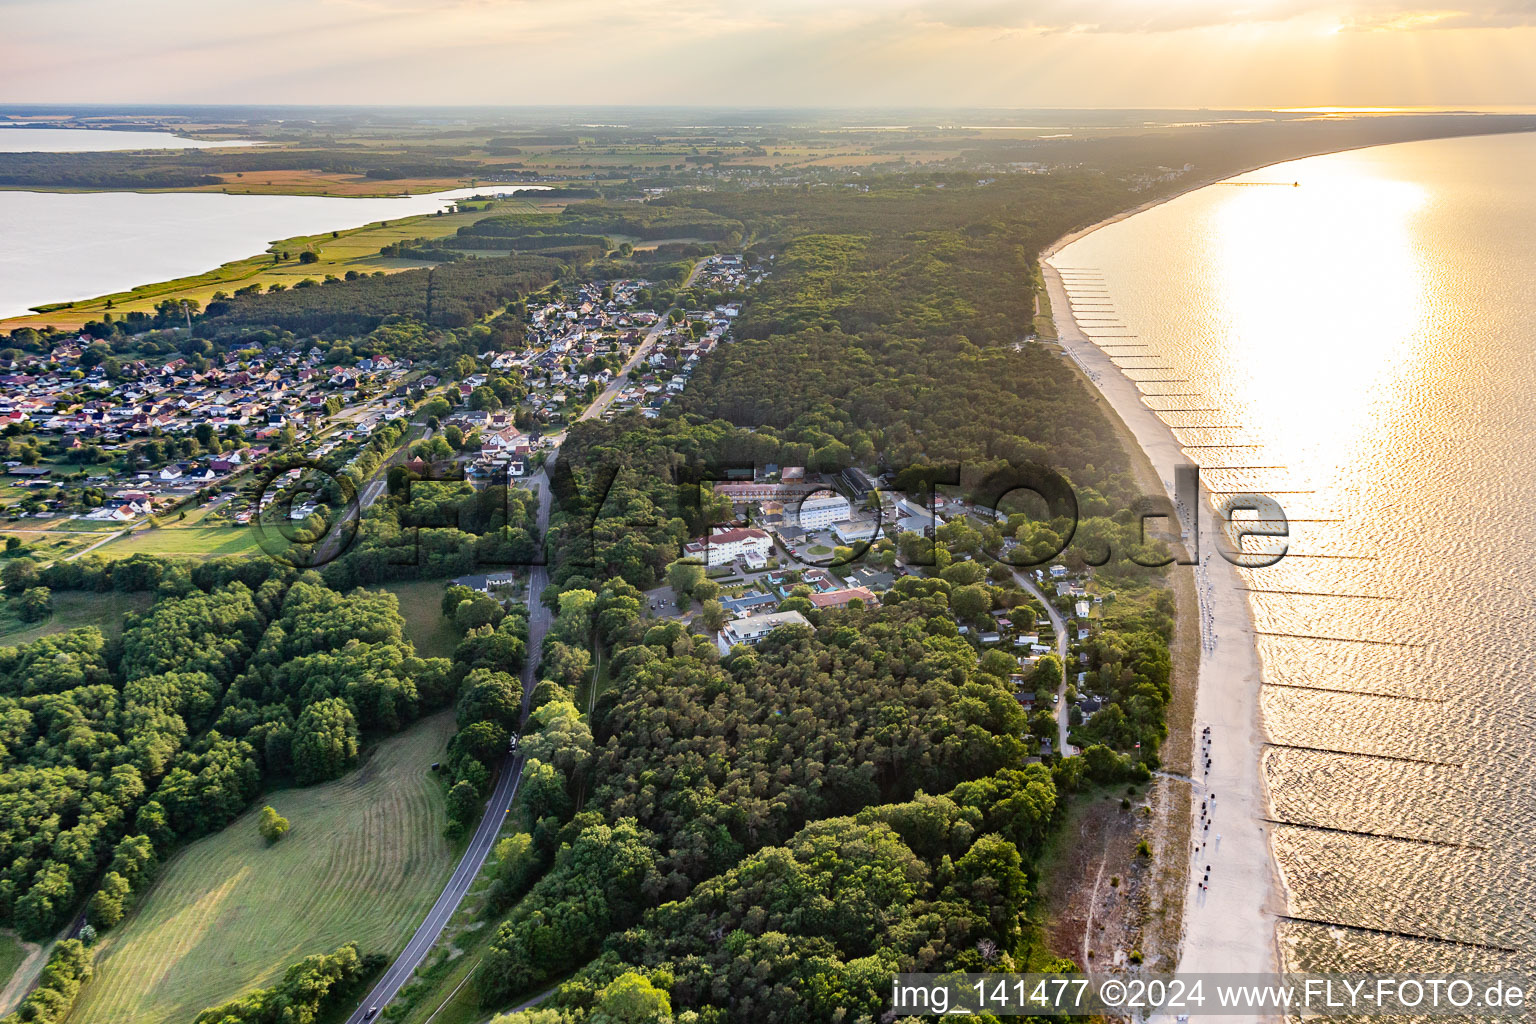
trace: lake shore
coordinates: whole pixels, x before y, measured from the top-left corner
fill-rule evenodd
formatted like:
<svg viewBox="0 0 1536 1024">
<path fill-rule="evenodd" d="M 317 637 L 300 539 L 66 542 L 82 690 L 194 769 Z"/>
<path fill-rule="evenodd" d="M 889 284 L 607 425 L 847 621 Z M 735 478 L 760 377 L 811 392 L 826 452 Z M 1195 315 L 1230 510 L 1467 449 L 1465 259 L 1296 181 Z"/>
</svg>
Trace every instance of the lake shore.
<svg viewBox="0 0 1536 1024">
<path fill-rule="evenodd" d="M 1177 967 L 1178 972 L 1267 973 L 1279 970 L 1276 918 L 1284 909 L 1283 888 L 1269 842 L 1270 807 L 1261 767 L 1265 737 L 1259 705 L 1261 670 L 1251 613 L 1237 570 L 1215 552 L 1216 523 L 1208 492 L 1202 488 L 1199 513 L 1202 548 L 1199 566 L 1174 566 L 1174 572 L 1190 574 L 1192 585 L 1178 586 L 1180 629 L 1198 636 L 1198 668 L 1191 737 L 1170 736 L 1170 751 L 1182 740 L 1188 755 L 1188 782 L 1170 771 L 1169 779 L 1188 788 L 1188 818 L 1164 837 L 1164 856 L 1188 858 L 1176 875 L 1183 878 L 1182 932 Z M 1083 331 L 1074 317 L 1067 289 L 1057 268 L 1046 262 L 1077 238 L 1171 199 L 1165 195 L 1062 238 L 1041 254 L 1041 267 L 1060 346 L 1118 417 L 1172 501 L 1175 466 L 1190 462 L 1172 430 L 1143 402 L 1140 390 Z M 1213 792 L 1216 809 L 1208 830 L 1199 814 L 1202 803 L 1210 809 Z M 1199 888 L 1208 864 L 1211 869 L 1208 890 Z M 1209 749 L 1202 742 L 1202 729 L 1211 728 Z M 1212 762 L 1208 774 L 1203 767 L 1207 748 Z"/>
<path fill-rule="evenodd" d="M 24 246 L 0 247 L 0 332 L 24 327 L 76 329 L 109 313 L 152 312 L 158 303 L 188 299 L 205 306 L 216 292 L 279 284 L 289 288 L 306 278 L 321 280 L 328 274 L 388 272 L 429 266 L 427 261 L 382 256 L 383 246 L 417 237 L 444 237 L 492 212 L 529 212 L 547 208 L 539 197 L 548 186 L 500 185 L 456 189 L 422 196 L 374 199 L 303 196 L 243 196 L 188 192 L 85 192 L 72 196 L 26 190 L 0 190 L 0 220 L 20 224 L 16 237 L 50 237 L 51 243 L 35 260 Z M 509 197 L 451 213 L 437 213 L 456 200 L 500 191 Z M 305 264 L 297 256 L 307 250 L 320 258 Z M 52 216 L 67 216 L 63 227 L 50 227 Z M 278 260 L 275 255 L 285 251 L 293 258 Z"/>
</svg>

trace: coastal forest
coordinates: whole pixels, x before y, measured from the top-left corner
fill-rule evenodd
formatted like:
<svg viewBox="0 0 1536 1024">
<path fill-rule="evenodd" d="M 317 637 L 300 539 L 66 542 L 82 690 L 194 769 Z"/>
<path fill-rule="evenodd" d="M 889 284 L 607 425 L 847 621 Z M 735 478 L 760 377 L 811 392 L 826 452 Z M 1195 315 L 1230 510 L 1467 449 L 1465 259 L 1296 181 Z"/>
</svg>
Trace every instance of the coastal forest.
<svg viewBox="0 0 1536 1024">
<path fill-rule="evenodd" d="M 1138 494 L 1126 458 L 1080 382 L 1056 355 L 1026 340 L 1034 325 L 1033 251 L 1116 194 L 1112 185 L 1088 175 L 1055 181 L 864 192 L 771 190 L 676 197 L 744 222 L 751 247 L 774 253 L 775 273 L 745 308 L 737 341 L 704 360 L 675 417 L 574 425 L 561 450 L 570 475 L 551 529 L 558 618 L 527 741 L 531 840 L 500 865 L 500 901 L 508 906 L 477 981 L 488 1008 L 551 984 L 573 963 L 591 961 L 545 1002 L 570 1020 L 599 1019 L 611 993 L 639 986 L 665 993 L 672 1009 L 702 1021 L 804 1021 L 877 1018 L 893 970 L 999 969 L 1044 963 L 1024 934 L 1040 848 L 1073 795 L 1097 784 L 1143 780 L 1156 761 L 1170 689 L 1171 602 L 1165 593 L 1142 614 L 1116 618 L 1090 656 L 1113 701 L 1083 732 L 1092 742 L 1081 757 L 1034 764 L 1020 738 L 1032 728 L 1010 685 L 1011 656 L 980 653 L 957 629 L 976 620 L 975 590 L 989 608 L 1021 599 L 1008 572 L 988 574 L 972 557 L 1033 525 L 955 523 L 936 537 L 932 579 L 902 578 L 877 609 L 811 613 L 814 630 L 783 629 L 749 653 L 722 658 L 706 640 L 634 617 L 643 589 L 655 586 L 699 517 L 716 514 L 690 479 L 690 467 L 777 463 L 830 471 L 857 464 L 895 471 L 957 465 L 965 485 L 1007 466 L 1051 465 L 1078 488 L 1089 531 L 1126 549 L 1136 541 L 1126 516 Z M 613 682 L 583 721 L 570 686 L 550 677 L 551 657 L 592 634 Z M 1109 571 L 1127 588 L 1158 587 L 1158 574 L 1121 561 Z M 500 1018 L 508 1023 L 546 1019 L 539 1010 Z"/>
<path fill-rule="evenodd" d="M 476 892 L 470 958 L 413 982 L 394 1014 L 426 1013 L 453 969 L 461 1017 L 515 1024 L 846 1022 L 885 1020 L 893 971 L 1074 970 L 1040 927 L 1049 851 L 1075 807 L 1145 784 L 1160 766 L 1174 691 L 1174 608 L 1161 544 L 1143 536 L 1134 466 L 1087 384 L 1040 334 L 1038 253 L 1061 235 L 1152 197 L 1144 182 L 1173 158 L 1160 140 L 1071 149 L 1077 158 L 1048 172 L 995 170 L 1040 151 L 999 144 L 957 166 L 890 164 L 787 180 L 637 174 L 581 180 L 563 212 L 496 213 L 445 237 L 394 243 L 433 266 L 223 295 L 203 309 L 86 325 L 92 362 L 185 360 L 205 368 L 231 353 L 313 348 L 332 367 L 389 355 L 433 378 L 407 395 L 403 412 L 324 464 L 356 489 L 383 483 L 342 550 L 298 544 L 300 558 L 89 554 L 48 564 L 7 557 L 12 595 L 131 595 L 137 603 L 117 629 L 81 625 L 0 649 L 0 922 L 30 941 L 61 937 L 38 984 L 9 1021 L 62 1022 L 92 972 L 92 940 L 124 925 L 170 860 L 281 790 L 349 777 L 381 741 L 442 710 L 454 730 L 436 771 L 452 843 L 472 833 L 515 735 L 523 758 L 517 803 Z M 727 470 L 776 465 L 832 475 L 857 467 L 928 501 L 941 491 L 964 510 L 927 536 L 908 531 L 877 540 L 862 563 L 894 577 L 876 605 L 819 609 L 798 589 L 776 606 L 806 619 L 722 655 L 712 631 L 654 614 L 653 591 L 670 583 L 684 544 L 729 516 L 703 483 Z M 496 361 L 526 343 L 530 311 L 589 284 L 645 279 L 641 308 L 659 315 L 737 305 L 729 340 L 701 357 L 680 395 L 652 412 L 552 423 L 527 418 L 531 376 Z M 209 1004 L 198 1024 L 329 1019 L 349 1012 L 394 951 L 333 944 L 293 959 L 270 985 Z M 1050 655 L 1031 666 L 977 638 L 1000 614 L 1035 615 L 1027 572 L 1058 561 L 1115 593 L 1067 666 Z M 227 180 L 256 157 L 200 153 L 0 159 L 0 182 L 167 187 Z M 560 435 L 543 468 L 555 505 L 545 532 L 531 489 L 474 486 L 454 470 L 481 444 L 478 433 L 442 424 L 463 408 Z M 485 174 L 480 155 L 356 154 L 348 163 L 288 148 L 258 158 L 272 169 L 316 166 L 377 177 Z M 727 292 L 689 284 L 698 258 L 719 251 L 772 270 L 749 289 Z M 1049 697 L 1069 678 L 1101 695 L 1102 706 L 1070 724 L 1074 757 L 1040 746 L 1058 735 Z M 1071 492 L 1071 507 L 985 506 L 1000 481 L 1052 479 Z M 438 650 L 423 650 L 392 586 L 423 586 Z M 548 587 L 507 598 L 464 579 L 504 569 L 523 586 L 532 565 L 547 565 Z M 17 355 L 50 353 L 62 336 L 29 328 L 11 338 Z M 137 449 L 150 465 L 201 441 L 157 436 Z M 516 133 L 497 146 L 512 178 Z M 1311 144 L 1300 128 L 1275 145 Z"/>
</svg>

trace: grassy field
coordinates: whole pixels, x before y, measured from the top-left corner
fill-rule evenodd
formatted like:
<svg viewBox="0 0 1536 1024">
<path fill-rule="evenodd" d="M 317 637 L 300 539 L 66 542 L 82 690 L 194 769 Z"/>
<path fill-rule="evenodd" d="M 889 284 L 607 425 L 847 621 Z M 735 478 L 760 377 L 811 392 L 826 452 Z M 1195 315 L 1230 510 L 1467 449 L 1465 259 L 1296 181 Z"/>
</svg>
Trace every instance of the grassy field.
<svg viewBox="0 0 1536 1024">
<path fill-rule="evenodd" d="M 7 930 L 0 933 L 0 983 L 9 979 L 16 969 L 26 958 L 27 952 L 21 941 L 14 933 Z"/>
<path fill-rule="evenodd" d="M 0 931 L 0 1014 L 8 1013 L 21 998 L 21 984 L 17 984 L 13 991 L 11 983 L 16 972 L 27 959 L 30 951 L 38 948 L 33 944 L 25 944 L 10 930 Z"/>
<path fill-rule="evenodd" d="M 417 654 L 422 657 L 450 657 L 459 640 L 459 634 L 452 625 L 441 613 L 441 603 L 447 580 L 424 580 L 389 584 L 383 588 L 396 596 L 400 605 L 400 611 L 406 622 L 406 635 L 414 644 Z"/>
<path fill-rule="evenodd" d="M 54 610 L 50 619 L 39 623 L 22 623 L 8 612 L 0 612 L 0 645 L 10 646 L 26 643 L 43 636 L 87 625 L 97 625 L 109 638 L 121 632 L 124 615 L 129 612 L 142 612 L 150 606 L 152 595 L 145 593 L 128 594 L 111 591 L 103 593 L 75 591 L 56 591 L 52 597 Z"/>
<path fill-rule="evenodd" d="M 437 714 L 380 746 L 357 772 L 327 785 L 274 792 L 221 833 L 196 842 L 173 859 L 129 919 L 104 937 L 95 979 L 84 988 L 69 1024 L 182 1024 L 207 1007 L 273 982 L 295 960 L 355 940 L 365 952 L 398 953 L 439 894 L 454 864 L 451 847 L 441 836 L 446 821 L 441 790 L 427 765 L 440 758 L 454 726 L 451 714 Z M 291 832 L 269 848 L 256 830 L 260 803 L 267 802 L 292 822 Z"/>
<path fill-rule="evenodd" d="M 125 558 L 140 552 L 169 556 L 204 557 L 233 554 L 260 554 L 257 531 L 248 527 L 232 526 L 201 526 L 173 525 L 156 529 L 146 528 L 136 530 L 97 549 L 97 553 L 109 558 Z"/>
<path fill-rule="evenodd" d="M 494 920 L 486 920 L 486 902 L 497 867 L 494 849 L 431 952 L 392 1006 L 394 1024 L 480 1024 L 488 1016 L 482 1006 L 477 974 L 490 940 L 496 931 Z M 527 814 L 519 797 L 504 822 L 497 840 L 528 830 Z"/>
<path fill-rule="evenodd" d="M 40 562 L 49 562 L 68 557 L 102 538 L 85 531 L 72 530 L 66 526 L 57 526 L 58 520 L 52 524 L 45 524 L 43 529 L 9 527 L 0 529 L 0 537 L 14 536 L 28 547 L 23 553 Z"/>
</svg>

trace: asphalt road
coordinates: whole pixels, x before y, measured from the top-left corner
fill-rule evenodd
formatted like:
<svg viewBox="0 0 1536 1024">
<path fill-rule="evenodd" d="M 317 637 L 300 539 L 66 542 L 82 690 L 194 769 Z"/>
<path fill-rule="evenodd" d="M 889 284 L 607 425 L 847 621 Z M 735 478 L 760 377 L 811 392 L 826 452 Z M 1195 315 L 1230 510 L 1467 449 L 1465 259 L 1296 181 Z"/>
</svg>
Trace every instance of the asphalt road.
<svg viewBox="0 0 1536 1024">
<path fill-rule="evenodd" d="M 371 1019 L 368 1012 L 376 1007 L 380 1013 L 409 981 L 433 948 L 478 874 L 494 844 L 518 791 L 523 763 L 521 756 L 508 754 L 499 767 L 496 785 L 477 829 L 447 885 L 409 942 L 346 1023 L 360 1024 Z M 547 566 L 535 566 L 530 570 L 528 654 L 523 673 L 523 709 L 526 716 L 545 637 L 553 618 L 551 611 L 538 600 L 548 579 Z M 541 537 L 547 533 L 552 497 L 545 472 L 523 481 L 538 494 L 538 523 Z"/>
<path fill-rule="evenodd" d="M 443 892 L 411 939 L 355 1012 L 347 1020 L 347 1024 L 361 1024 L 372 1019 L 369 1010 L 383 1011 L 426 958 L 482 868 L 514 800 L 519 785 L 523 763 L 520 755 L 507 755 L 500 766 L 497 783 L 476 832 Z M 539 598 L 548 582 L 548 566 L 541 564 L 530 569 L 528 594 L 529 636 L 523 679 L 523 717 L 526 722 L 544 640 L 554 617 Z M 654 345 L 667 323 L 665 316 L 651 330 L 615 380 L 582 415 L 581 419 L 595 419 L 627 382 L 629 374 Z M 552 500 L 548 474 L 559 454 L 553 449 L 540 473 L 521 482 L 537 493 L 537 518 L 541 538 L 547 536 Z M 387 464 L 364 489 L 359 504 L 365 510 L 381 494 L 387 473 Z M 702 265 L 703 260 L 697 262 L 686 283 L 690 284 Z M 524 1005 L 534 1005 L 550 993 L 545 993 Z"/>
<path fill-rule="evenodd" d="M 323 566 L 340 557 L 355 540 L 360 527 L 360 520 L 369 507 L 383 494 L 387 484 L 388 472 L 392 467 L 403 463 L 411 445 L 432 435 L 432 430 L 412 423 L 408 428 L 404 442 L 376 471 L 357 496 L 356 519 L 328 531 L 314 551 L 312 563 L 315 567 Z"/>
<path fill-rule="evenodd" d="M 539 599 L 548 581 L 548 565 L 536 565 L 530 568 L 528 596 L 529 630 L 527 653 L 523 677 L 523 714 L 525 721 L 529 710 L 529 703 L 536 680 L 536 671 L 541 660 L 544 639 L 553 620 L 553 612 Z M 550 453 L 540 474 L 525 479 L 526 485 L 535 491 L 538 498 L 537 519 L 540 538 L 547 538 L 552 502 L 552 495 L 548 474 L 558 456 L 558 448 Z"/>
<path fill-rule="evenodd" d="M 649 353 L 662 333 L 670 325 L 664 314 L 661 318 L 648 332 L 614 380 L 589 405 L 578 418 L 578 421 L 590 420 L 598 416 L 613 402 L 619 391 L 628 386 L 631 372 Z"/>
<path fill-rule="evenodd" d="M 1033 595 L 1046 610 L 1057 636 L 1057 653 L 1062 665 L 1062 676 L 1057 693 L 1057 702 L 1052 710 L 1058 726 L 1058 737 L 1056 750 L 1064 756 L 1074 755 L 1077 751 L 1068 741 L 1070 708 L 1066 700 L 1066 692 L 1069 669 L 1067 624 L 1064 617 L 1047 598 L 1025 571 L 1014 569 L 1014 576 L 1021 586 Z"/>
<path fill-rule="evenodd" d="M 643 358 L 649 355 L 659 337 L 669 325 L 670 309 L 647 333 L 630 358 L 623 366 L 620 372 L 604 391 L 597 396 L 578 418 L 578 422 L 596 418 L 612 403 L 619 391 L 628 385 L 631 373 Z M 682 287 L 690 287 L 706 261 L 701 259 L 696 261 Z"/>
<path fill-rule="evenodd" d="M 483 817 L 468 847 L 445 888 L 401 954 L 387 970 L 360 1006 L 347 1020 L 347 1024 L 363 1024 L 372 1008 L 383 1009 L 410 979 L 434 945 L 478 874 L 499 833 L 504 818 L 514 799 L 520 781 L 522 764 L 520 756 L 508 755 L 500 766 L 498 780 Z"/>
</svg>

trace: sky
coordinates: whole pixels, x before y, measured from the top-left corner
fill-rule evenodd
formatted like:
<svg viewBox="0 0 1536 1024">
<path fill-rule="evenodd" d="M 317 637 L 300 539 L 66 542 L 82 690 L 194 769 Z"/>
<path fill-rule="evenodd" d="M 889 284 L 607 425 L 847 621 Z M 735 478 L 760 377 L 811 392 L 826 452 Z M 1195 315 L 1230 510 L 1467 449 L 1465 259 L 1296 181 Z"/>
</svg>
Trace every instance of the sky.
<svg viewBox="0 0 1536 1024">
<path fill-rule="evenodd" d="M 1319 0 L 258 0 L 0 0 L 0 102 L 748 105 L 821 107 L 890 106 L 1265 108 L 1316 107 L 1536 107 L 1536 0 L 1356 0 L 1326 3 Z"/>
</svg>

